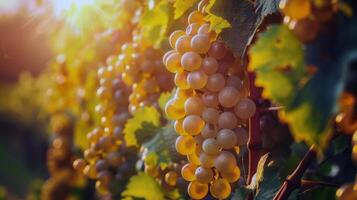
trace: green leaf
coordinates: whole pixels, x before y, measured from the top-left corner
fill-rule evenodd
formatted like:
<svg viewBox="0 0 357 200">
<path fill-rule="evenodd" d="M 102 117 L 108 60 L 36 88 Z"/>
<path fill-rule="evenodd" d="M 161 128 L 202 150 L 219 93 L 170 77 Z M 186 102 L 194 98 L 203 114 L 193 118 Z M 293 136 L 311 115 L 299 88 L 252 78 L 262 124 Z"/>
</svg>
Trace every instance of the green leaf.
<svg viewBox="0 0 357 200">
<path fill-rule="evenodd" d="M 129 182 L 122 194 L 122 197 L 126 199 L 135 198 L 143 198 L 147 200 L 164 200 L 164 194 L 163 190 L 159 184 L 155 179 L 150 176 L 142 172 L 137 175 L 132 177 L 131 177 Z"/>
<path fill-rule="evenodd" d="M 157 164 L 159 164 L 162 168 L 170 162 L 173 161 L 173 162 L 180 161 L 184 158 L 176 152 L 175 147 L 175 141 L 177 137 L 177 135 L 175 131 L 174 130 L 173 125 L 174 124 L 170 123 L 169 124 L 164 127 L 163 127 L 157 131 L 156 135 L 150 140 L 143 144 L 143 146 L 147 152 L 146 151 L 146 156 L 151 154 L 154 153 L 157 158 Z"/>
<path fill-rule="evenodd" d="M 162 0 L 151 9 L 147 8 L 144 12 L 142 17 L 140 19 L 139 24 L 139 28 L 140 26 L 142 32 L 141 34 L 150 41 L 153 45 L 157 47 L 160 46 L 165 37 L 169 21 L 170 21 L 170 10 L 171 12 L 170 6 L 168 1 Z"/>
<path fill-rule="evenodd" d="M 217 33 L 221 33 L 223 29 L 231 27 L 230 23 L 223 17 L 217 15 L 212 12 L 212 10 L 217 9 L 218 6 L 220 6 L 217 2 L 216 0 L 211 0 L 205 9 L 207 13 L 207 15 L 205 18 L 210 24 L 210 28 L 216 32 Z"/>
<path fill-rule="evenodd" d="M 175 7 L 174 14 L 174 19 L 178 19 L 179 18 L 189 9 L 199 0 L 176 0 L 174 4 L 174 9 Z"/>
<path fill-rule="evenodd" d="M 125 140 L 127 145 L 130 146 L 138 146 L 138 142 L 136 132 L 141 129 L 143 128 L 143 123 L 145 122 L 149 124 L 151 124 L 155 126 L 158 126 L 160 121 L 160 115 L 158 111 L 153 107 L 145 107 L 135 112 L 135 113 L 131 119 L 129 119 L 125 125 L 124 130 Z"/>
</svg>

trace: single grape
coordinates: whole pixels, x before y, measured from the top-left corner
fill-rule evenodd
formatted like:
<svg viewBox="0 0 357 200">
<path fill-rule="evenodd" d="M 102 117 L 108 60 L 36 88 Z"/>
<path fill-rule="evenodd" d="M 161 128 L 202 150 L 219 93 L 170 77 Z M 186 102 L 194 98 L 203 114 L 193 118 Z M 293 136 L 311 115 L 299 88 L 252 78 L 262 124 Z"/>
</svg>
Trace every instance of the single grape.
<svg viewBox="0 0 357 200">
<path fill-rule="evenodd" d="M 188 52 L 192 50 L 190 45 L 191 41 L 191 36 L 184 35 L 180 37 L 179 37 L 176 42 L 175 46 L 175 50 L 181 54 L 185 54 L 183 53 Z"/>
<path fill-rule="evenodd" d="M 168 185 L 173 186 L 175 186 L 177 182 L 178 178 L 178 174 L 174 171 L 171 171 L 165 174 L 165 181 Z"/>
<path fill-rule="evenodd" d="M 213 175 L 214 177 L 213 171 L 209 168 L 198 167 L 195 172 L 195 176 L 197 181 L 204 184 L 207 184 L 213 180 Z"/>
<path fill-rule="evenodd" d="M 206 123 L 210 123 L 215 124 L 218 122 L 218 117 L 219 119 L 220 114 L 218 110 L 214 108 L 209 108 L 209 107 L 205 109 L 204 110 L 202 113 L 202 118 Z"/>
<path fill-rule="evenodd" d="M 184 131 L 191 135 L 198 135 L 202 130 L 205 124 L 204 122 L 199 116 L 195 115 L 187 115 L 183 121 L 183 127 Z"/>
<path fill-rule="evenodd" d="M 217 73 L 210 75 L 208 78 L 206 87 L 209 91 L 216 92 L 220 91 L 225 85 L 225 78 L 222 74 L 218 73 Z"/>
<path fill-rule="evenodd" d="M 206 57 L 202 60 L 201 67 L 202 71 L 206 73 L 207 75 L 211 75 L 217 72 L 219 64 L 218 64 L 217 60 L 211 57 Z"/>
<path fill-rule="evenodd" d="M 195 149 L 195 141 L 193 137 L 189 135 L 185 135 L 183 136 L 179 136 L 176 140 L 175 145 L 177 152 L 183 155 L 188 155 L 194 153 Z"/>
<path fill-rule="evenodd" d="M 185 32 L 181 30 L 177 30 L 173 32 L 172 32 L 169 38 L 169 42 L 171 47 L 174 48 L 175 48 L 175 45 L 179 37 L 184 36 L 185 34 Z"/>
<path fill-rule="evenodd" d="M 184 108 L 187 116 L 188 115 L 196 115 L 201 116 L 202 113 L 204 109 L 204 106 L 202 101 L 201 98 L 200 98 L 196 96 L 192 96 L 194 97 L 190 97 L 185 101 Z"/>
<path fill-rule="evenodd" d="M 237 125 L 237 119 L 233 112 L 229 112 L 227 111 L 220 114 L 218 120 L 218 124 L 219 128 L 224 129 L 232 129 L 236 127 Z"/>
<path fill-rule="evenodd" d="M 204 152 L 210 155 L 217 155 L 220 151 L 220 147 L 217 141 L 213 138 L 208 138 L 207 140 L 206 138 L 202 144 L 202 148 Z"/>
<path fill-rule="evenodd" d="M 185 90 L 178 88 L 177 88 L 175 93 L 175 97 L 181 99 L 185 100 L 186 99 L 192 96 L 194 96 L 195 93 L 194 90 L 190 89 Z"/>
<path fill-rule="evenodd" d="M 233 87 L 227 86 L 229 87 L 225 87 L 219 92 L 218 99 L 220 104 L 224 107 L 229 108 L 235 106 L 238 102 L 240 98 L 240 94 L 239 94 L 238 90 Z"/>
<path fill-rule="evenodd" d="M 195 164 L 191 163 L 188 163 L 184 165 L 181 170 L 181 174 L 183 178 L 187 181 L 194 181 L 196 179 L 195 174 L 195 170 L 196 172 L 197 166 Z"/>
<path fill-rule="evenodd" d="M 200 55 L 195 52 L 191 51 L 184 53 L 181 59 L 181 64 L 184 69 L 188 71 L 193 71 L 199 69 L 201 65 L 202 61 L 202 59 Z"/>
<path fill-rule="evenodd" d="M 228 172 L 233 170 L 236 165 L 237 167 L 237 161 L 234 155 L 231 153 L 227 151 L 221 151 L 218 155 L 214 161 L 214 165 L 218 171 L 219 170 L 222 173 Z"/>
<path fill-rule="evenodd" d="M 187 77 L 187 81 L 191 88 L 194 89 L 201 89 L 205 87 L 206 86 L 208 77 L 204 72 L 200 71 L 193 71 L 195 72 L 190 72 Z"/>
<path fill-rule="evenodd" d="M 218 59 L 218 60 L 223 58 L 226 54 L 227 53 L 227 49 L 226 45 L 223 41 L 217 40 L 219 41 L 216 41 L 212 43 L 210 48 L 208 52 L 209 56 L 214 57 L 212 58 Z"/>
<path fill-rule="evenodd" d="M 218 199 L 224 199 L 228 198 L 231 193 L 231 187 L 228 181 L 225 179 L 220 178 L 213 181 L 210 187 L 210 192 L 212 196 Z"/>
<path fill-rule="evenodd" d="M 182 72 L 183 70 L 183 68 L 181 66 L 181 57 L 179 53 L 172 53 L 167 57 L 165 65 L 167 70 L 172 73 Z"/>
<path fill-rule="evenodd" d="M 189 184 L 187 191 L 189 195 L 192 199 L 202 199 L 207 195 L 208 191 L 208 185 L 206 184 L 202 184 L 196 181 L 194 181 Z"/>
<path fill-rule="evenodd" d="M 201 99 L 202 97 L 202 103 L 203 101 L 204 105 L 210 107 L 215 108 L 217 107 L 219 103 L 218 96 L 216 93 L 210 92 L 206 92 L 202 95 Z"/>
<path fill-rule="evenodd" d="M 200 24 L 204 23 L 204 17 L 202 13 L 198 11 L 194 11 L 190 13 L 188 17 L 188 24 L 196 23 Z"/>
<path fill-rule="evenodd" d="M 193 37 L 191 40 L 191 47 L 193 50 L 194 51 L 200 54 L 207 53 L 210 47 L 210 41 L 208 36 L 204 34 L 198 34 L 194 36 Z"/>
<path fill-rule="evenodd" d="M 242 119 L 248 119 L 253 116 L 256 110 L 256 106 L 254 102 L 251 99 L 247 98 L 241 98 L 238 103 L 235 107 L 234 110 L 237 116 Z"/>
<path fill-rule="evenodd" d="M 215 32 L 211 30 L 210 29 L 210 25 L 208 24 L 204 24 L 202 25 L 201 25 L 197 32 L 200 34 L 204 34 L 208 36 L 211 42 L 212 41 L 216 38 L 217 35 L 216 32 Z"/>
<path fill-rule="evenodd" d="M 216 139 L 221 148 L 225 149 L 229 149 L 234 147 L 237 143 L 237 137 L 235 132 L 229 129 L 223 129 L 219 131 Z"/>
<path fill-rule="evenodd" d="M 226 86 L 228 86 L 236 88 L 237 90 L 241 90 L 243 86 L 243 82 L 242 81 L 238 76 L 232 75 L 227 78 Z"/>
</svg>

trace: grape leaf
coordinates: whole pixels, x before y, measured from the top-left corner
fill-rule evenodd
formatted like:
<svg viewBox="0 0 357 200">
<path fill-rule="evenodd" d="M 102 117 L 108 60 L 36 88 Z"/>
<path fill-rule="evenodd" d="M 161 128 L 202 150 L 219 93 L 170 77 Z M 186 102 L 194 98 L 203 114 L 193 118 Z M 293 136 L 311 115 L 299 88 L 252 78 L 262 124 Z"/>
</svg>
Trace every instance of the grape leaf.
<svg viewBox="0 0 357 200">
<path fill-rule="evenodd" d="M 148 175 L 142 172 L 141 171 L 138 175 L 131 177 L 129 182 L 122 194 L 122 197 L 126 199 L 135 198 L 143 198 L 147 200 L 164 200 L 164 194 L 163 190 L 159 184 L 155 179 Z"/>
<path fill-rule="evenodd" d="M 208 5 L 207 5 L 205 9 L 207 13 L 207 15 L 205 18 L 210 24 L 210 28 L 216 32 L 217 33 L 221 33 L 221 32 L 223 29 L 231 27 L 230 23 L 225 19 L 224 18 L 217 15 L 216 15 L 211 11 L 213 6 L 217 6 L 216 1 L 217 0 L 211 0 Z"/>
<path fill-rule="evenodd" d="M 158 111 L 153 107 L 145 107 L 135 112 L 132 118 L 127 121 L 124 128 L 124 132 L 126 144 L 129 146 L 138 146 L 138 143 L 136 133 L 138 130 L 143 128 L 143 124 L 144 122 L 158 126 L 160 121 L 160 115 Z"/>
<path fill-rule="evenodd" d="M 199 0 L 176 0 L 174 4 L 175 11 L 174 12 L 174 19 L 178 19 L 180 17 L 189 9 Z"/>
<path fill-rule="evenodd" d="M 139 24 L 139 28 L 140 26 L 142 32 L 141 34 L 150 41 L 153 45 L 157 47 L 161 45 L 162 42 L 165 38 L 168 25 L 168 24 L 170 20 L 170 10 L 171 12 L 170 6 L 168 1 L 163 0 L 158 3 L 151 9 L 147 8 L 144 12 L 142 17 L 140 19 Z"/>
<path fill-rule="evenodd" d="M 306 55 L 303 55 L 302 45 L 295 39 L 293 34 L 285 26 L 273 26 L 260 36 L 257 42 L 251 49 L 250 69 L 255 70 L 257 75 L 256 84 L 264 87 L 263 95 L 285 107 L 284 110 L 279 111 L 279 116 L 288 123 L 294 137 L 298 141 L 304 140 L 308 145 L 316 144 L 320 153 L 327 145 L 332 132 L 331 126 L 334 115 L 337 109 L 337 101 L 344 85 L 348 66 L 350 62 L 357 59 L 357 43 L 353 35 L 357 35 L 356 22 L 352 19 L 339 14 L 335 19 L 336 23 L 332 23 L 327 26 L 319 34 L 314 41 L 304 46 Z M 303 63 L 306 63 L 316 67 L 317 71 L 313 76 L 308 76 Z"/>
<path fill-rule="evenodd" d="M 157 131 L 156 135 L 150 140 L 143 144 L 143 148 L 144 146 L 148 154 L 153 153 L 158 157 L 157 164 L 158 164 L 163 167 L 163 166 L 167 165 L 170 161 L 180 161 L 184 158 L 176 152 L 175 146 L 175 142 L 177 135 L 173 127 L 173 123 L 169 123 L 169 124 L 164 127 L 163 127 Z"/>
</svg>

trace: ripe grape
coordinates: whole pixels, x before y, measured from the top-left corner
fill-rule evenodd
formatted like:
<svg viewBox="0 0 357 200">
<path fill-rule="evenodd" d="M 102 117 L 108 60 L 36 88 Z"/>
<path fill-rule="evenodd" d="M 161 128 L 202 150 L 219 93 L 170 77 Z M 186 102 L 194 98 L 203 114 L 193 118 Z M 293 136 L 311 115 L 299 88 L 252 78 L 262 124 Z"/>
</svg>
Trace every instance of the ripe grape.
<svg viewBox="0 0 357 200">
<path fill-rule="evenodd" d="M 238 91 L 242 89 L 243 85 L 242 81 L 238 76 L 232 75 L 228 77 L 227 80 L 226 86 L 230 86 L 236 88 Z"/>
<path fill-rule="evenodd" d="M 214 165 L 218 171 L 219 170 L 222 173 L 228 172 L 234 169 L 234 167 L 238 164 L 236 164 L 237 162 L 235 156 L 231 153 L 227 151 L 221 151 L 218 155 L 214 161 Z"/>
<path fill-rule="evenodd" d="M 184 165 L 181 170 L 181 174 L 183 178 L 187 181 L 192 181 L 196 180 L 195 173 L 195 172 L 197 168 L 198 167 L 194 164 L 192 163 L 188 163 Z"/>
<path fill-rule="evenodd" d="M 200 98 L 196 96 L 192 96 L 194 97 L 190 97 L 185 101 L 184 108 L 187 116 L 188 115 L 194 115 L 201 116 L 202 113 L 204 109 L 204 106 L 202 101 L 201 98 Z"/>
<path fill-rule="evenodd" d="M 212 138 L 208 138 L 207 140 L 206 138 L 202 144 L 202 148 L 204 152 L 210 155 L 217 155 L 219 153 L 220 149 L 220 147 L 216 139 Z"/>
<path fill-rule="evenodd" d="M 174 73 L 182 71 L 184 69 L 181 66 L 181 57 L 179 53 L 173 53 L 171 54 L 167 57 L 165 65 L 166 65 L 166 68 L 169 72 Z"/>
<path fill-rule="evenodd" d="M 210 192 L 212 195 L 214 197 L 218 199 L 224 199 L 228 198 L 231 192 L 231 187 L 228 181 L 225 179 L 220 178 L 213 181 L 210 187 Z"/>
<path fill-rule="evenodd" d="M 189 135 L 183 135 L 185 136 L 180 135 L 176 140 L 175 145 L 177 152 L 183 155 L 188 155 L 194 153 L 195 149 L 195 141 L 193 137 Z"/>
<path fill-rule="evenodd" d="M 191 51 L 191 45 L 190 47 L 191 40 L 191 36 L 184 35 L 180 37 L 179 37 L 176 42 L 175 46 L 175 50 L 181 54 L 185 54 L 183 53 L 187 52 Z"/>
<path fill-rule="evenodd" d="M 256 106 L 254 102 L 251 99 L 247 98 L 242 98 L 244 99 L 240 99 L 238 103 L 235 107 L 234 110 L 237 116 L 242 119 L 248 119 L 253 116 L 256 110 Z"/>
<path fill-rule="evenodd" d="M 183 121 L 183 127 L 184 131 L 188 133 L 189 134 L 194 135 L 198 135 L 202 130 L 205 124 L 204 122 L 199 116 L 195 115 L 187 115 Z"/>
<path fill-rule="evenodd" d="M 199 69 L 201 65 L 202 61 L 202 59 L 200 55 L 193 51 L 189 51 L 189 52 L 184 53 L 181 59 L 181 64 L 184 69 L 188 71 L 193 71 Z"/>
<path fill-rule="evenodd" d="M 202 114 L 202 118 L 206 123 L 210 123 L 215 124 L 218 122 L 218 119 L 220 115 L 218 110 L 214 108 L 207 108 L 203 110 Z M 202 100 L 201 101 L 202 103 Z"/>
<path fill-rule="evenodd" d="M 195 152 L 196 153 L 194 153 L 187 155 L 187 158 L 189 162 L 194 164 L 197 165 L 201 165 L 201 163 L 198 156 L 196 152 Z M 197 152 L 197 149 L 201 149 L 196 147 L 196 150 Z"/>
<path fill-rule="evenodd" d="M 185 135 L 189 134 L 185 132 L 183 128 L 183 119 L 178 119 L 180 120 L 176 120 L 174 124 L 174 128 L 177 134 L 178 133 L 180 135 Z"/>
<path fill-rule="evenodd" d="M 213 175 L 214 177 L 213 171 L 209 168 L 198 167 L 195 172 L 196 181 L 201 182 L 199 183 L 207 184 L 213 180 Z"/>
<path fill-rule="evenodd" d="M 200 71 L 193 71 L 195 72 L 190 72 L 187 77 L 187 81 L 191 88 L 194 89 L 201 89 L 205 87 L 207 82 L 208 77 L 204 72 Z"/>
<path fill-rule="evenodd" d="M 202 61 L 201 66 L 201 70 L 207 74 L 207 75 L 211 75 L 215 73 L 218 69 L 219 64 L 218 64 L 217 60 L 211 57 L 205 57 Z"/>
<path fill-rule="evenodd" d="M 218 124 L 219 128 L 226 129 L 232 129 L 236 127 L 237 125 L 237 119 L 235 115 L 231 112 L 227 112 L 227 111 L 220 114 L 218 120 Z"/>
<path fill-rule="evenodd" d="M 219 145 L 224 149 L 229 149 L 234 147 L 237 143 L 237 137 L 235 132 L 229 129 L 223 129 L 219 131 L 216 139 Z"/>
<path fill-rule="evenodd" d="M 240 94 L 239 94 L 238 90 L 233 87 L 227 86 L 229 87 L 225 87 L 219 92 L 218 99 L 220 104 L 224 107 L 229 108 L 235 106 L 238 102 L 240 98 Z"/>
<path fill-rule="evenodd" d="M 208 78 L 206 87 L 209 91 L 216 92 L 220 91 L 225 85 L 225 78 L 222 74 L 218 73 L 217 73 L 210 75 Z"/>
<path fill-rule="evenodd" d="M 175 48 L 175 45 L 179 37 L 184 36 L 185 34 L 185 32 L 181 30 L 177 30 L 173 32 L 172 32 L 169 38 L 169 42 L 171 47 L 174 48 Z"/>
<path fill-rule="evenodd" d="M 210 107 L 215 108 L 217 107 L 219 103 L 218 96 L 216 93 L 210 92 L 205 92 L 202 96 L 202 101 L 206 107 L 207 106 Z"/>
<path fill-rule="evenodd" d="M 177 182 L 178 178 L 178 174 L 174 171 L 171 171 L 165 174 L 165 181 L 168 185 L 173 186 L 175 186 Z"/>
<path fill-rule="evenodd" d="M 226 44 L 222 41 L 218 41 L 220 40 L 216 41 L 212 43 L 210 48 L 208 52 L 209 56 L 214 57 L 212 58 L 218 59 L 218 60 L 223 58 L 226 54 L 227 53 L 227 49 Z"/>
<path fill-rule="evenodd" d="M 187 190 L 189 195 L 192 199 L 202 199 L 207 195 L 208 191 L 208 185 L 206 184 L 202 184 L 196 181 L 194 181 L 190 183 Z"/>
<path fill-rule="evenodd" d="M 170 99 L 166 104 L 165 108 L 165 112 L 168 118 L 171 119 L 180 119 L 184 117 L 185 115 L 184 106 L 184 102 L 181 100 L 177 98 L 173 98 L 175 99 Z"/>
<path fill-rule="evenodd" d="M 190 13 L 188 17 L 188 24 L 197 23 L 199 24 L 204 23 L 204 17 L 202 13 L 198 11 L 194 11 Z"/>
<path fill-rule="evenodd" d="M 201 54 L 205 53 L 209 50 L 210 46 L 210 41 L 208 36 L 204 34 L 198 34 L 194 36 L 193 37 L 191 40 L 191 46 L 192 50 L 196 52 Z"/>
<path fill-rule="evenodd" d="M 200 26 L 201 25 L 197 23 L 193 23 L 189 25 L 188 25 L 186 29 L 186 35 L 192 36 L 196 35 L 198 30 Z"/>
</svg>

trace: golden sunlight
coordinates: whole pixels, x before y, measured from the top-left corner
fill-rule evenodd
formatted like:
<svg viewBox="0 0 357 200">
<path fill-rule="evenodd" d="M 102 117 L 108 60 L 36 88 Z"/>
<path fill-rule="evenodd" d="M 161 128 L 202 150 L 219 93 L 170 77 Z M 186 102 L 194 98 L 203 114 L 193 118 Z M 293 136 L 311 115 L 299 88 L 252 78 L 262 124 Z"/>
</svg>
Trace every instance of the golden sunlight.
<svg viewBox="0 0 357 200">
<path fill-rule="evenodd" d="M 64 12 L 68 11 L 72 9 L 80 10 L 83 7 L 89 5 L 94 4 L 95 0 L 56 0 L 53 2 L 54 10 L 55 14 L 58 15 L 62 14 Z"/>
</svg>

